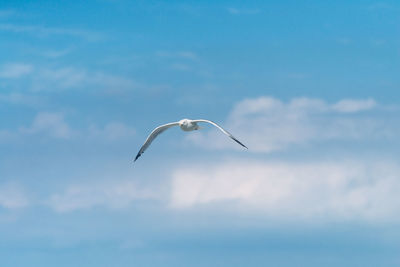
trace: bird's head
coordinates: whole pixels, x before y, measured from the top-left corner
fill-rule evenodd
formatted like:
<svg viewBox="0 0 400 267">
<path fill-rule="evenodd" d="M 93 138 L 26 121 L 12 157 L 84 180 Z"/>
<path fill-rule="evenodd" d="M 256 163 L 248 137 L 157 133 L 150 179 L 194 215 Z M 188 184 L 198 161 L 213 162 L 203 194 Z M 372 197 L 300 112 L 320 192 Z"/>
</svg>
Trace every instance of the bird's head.
<svg viewBox="0 0 400 267">
<path fill-rule="evenodd" d="M 189 123 L 189 119 L 183 119 L 179 121 L 179 125 L 188 125 Z"/>
</svg>

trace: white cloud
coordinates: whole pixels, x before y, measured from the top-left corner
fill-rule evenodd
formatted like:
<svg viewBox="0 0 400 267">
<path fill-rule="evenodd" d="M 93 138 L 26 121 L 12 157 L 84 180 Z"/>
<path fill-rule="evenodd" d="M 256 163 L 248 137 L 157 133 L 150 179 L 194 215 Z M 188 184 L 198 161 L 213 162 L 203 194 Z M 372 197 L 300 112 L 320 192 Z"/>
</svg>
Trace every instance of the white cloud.
<svg viewBox="0 0 400 267">
<path fill-rule="evenodd" d="M 42 133 L 40 134 L 45 134 L 54 138 L 67 139 L 72 137 L 74 133 L 73 131 L 65 121 L 64 119 L 64 115 L 60 113 L 41 112 L 37 114 L 33 121 L 31 126 L 28 128 L 22 128 L 19 130 L 23 133 L 32 134 Z"/>
<path fill-rule="evenodd" d="M 296 220 L 366 220 L 377 221 L 400 220 L 400 198 L 398 193 L 400 189 L 400 169 L 398 164 L 381 162 L 372 163 L 359 161 L 296 163 L 286 162 L 257 162 L 227 162 L 217 165 L 180 167 L 173 174 L 170 207 L 174 209 L 193 209 L 199 206 L 212 208 L 221 204 L 224 210 L 232 209 L 243 213 L 254 212 L 261 216 L 267 216 L 273 219 L 296 218 Z"/>
<path fill-rule="evenodd" d="M 123 180 L 117 182 L 87 185 L 76 185 L 70 186 L 62 193 L 52 195 L 48 201 L 48 205 L 58 212 L 69 212 L 82 209 L 89 209 L 95 207 L 106 207 L 112 209 L 118 209 L 128 207 L 134 200 L 154 199 L 158 196 L 151 191 L 139 187 L 131 181 L 127 180 Z"/>
<path fill-rule="evenodd" d="M 0 78 L 7 78 L 12 79 L 19 78 L 26 75 L 30 74 L 33 70 L 33 66 L 29 64 L 21 63 L 8 63 L 10 64 L 5 64 L 0 67 Z"/>
<path fill-rule="evenodd" d="M 377 104 L 376 103 L 373 99 L 360 100 L 350 99 L 344 99 L 346 100 L 342 100 L 337 103 L 333 105 L 333 109 L 339 112 L 357 112 L 374 108 Z"/>
<path fill-rule="evenodd" d="M 253 99 L 246 99 L 236 104 L 229 116 L 225 128 L 249 147 L 250 151 L 267 152 L 285 149 L 291 146 L 309 144 L 325 141 L 340 140 L 365 140 L 390 136 L 393 131 L 398 133 L 398 128 L 385 120 L 370 116 L 362 111 L 371 110 L 378 106 L 373 99 L 360 100 L 350 99 L 344 99 L 336 103 L 329 104 L 320 99 L 304 98 L 295 98 L 286 103 L 271 97 L 261 97 Z M 226 148 L 241 148 L 216 130 L 204 134 L 200 132 L 190 135 L 188 139 L 204 147 L 221 149 Z"/>
<path fill-rule="evenodd" d="M 28 206 L 28 200 L 25 193 L 24 192 L 20 187 L 13 184 L 2 184 L 4 185 L 0 185 L 0 207 L 3 207 L 9 209 L 15 209 L 22 208 Z"/>
</svg>

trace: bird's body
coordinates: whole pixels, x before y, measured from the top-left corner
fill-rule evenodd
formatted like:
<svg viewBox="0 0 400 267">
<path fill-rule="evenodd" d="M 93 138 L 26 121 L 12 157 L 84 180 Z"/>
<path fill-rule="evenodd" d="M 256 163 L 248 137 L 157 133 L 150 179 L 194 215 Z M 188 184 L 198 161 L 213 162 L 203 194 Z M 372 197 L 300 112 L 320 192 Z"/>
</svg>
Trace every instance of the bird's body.
<svg viewBox="0 0 400 267">
<path fill-rule="evenodd" d="M 187 132 L 190 131 L 199 130 L 200 128 L 198 124 L 199 122 L 203 122 L 208 123 L 213 125 L 219 129 L 225 134 L 227 135 L 240 145 L 246 148 L 248 148 L 246 146 L 239 141 L 231 134 L 225 130 L 220 126 L 214 122 L 207 120 L 201 119 L 195 120 L 185 119 L 179 120 L 181 121 L 166 124 L 159 126 L 152 131 L 139 151 L 134 160 L 135 161 L 140 157 L 149 146 L 156 137 L 163 132 L 169 128 L 179 125 L 182 130 Z"/>
<path fill-rule="evenodd" d="M 180 127 L 183 131 L 190 131 L 197 130 L 199 129 L 199 125 L 198 127 L 197 122 L 192 121 L 194 120 L 187 119 L 183 119 L 178 122 Z"/>
</svg>

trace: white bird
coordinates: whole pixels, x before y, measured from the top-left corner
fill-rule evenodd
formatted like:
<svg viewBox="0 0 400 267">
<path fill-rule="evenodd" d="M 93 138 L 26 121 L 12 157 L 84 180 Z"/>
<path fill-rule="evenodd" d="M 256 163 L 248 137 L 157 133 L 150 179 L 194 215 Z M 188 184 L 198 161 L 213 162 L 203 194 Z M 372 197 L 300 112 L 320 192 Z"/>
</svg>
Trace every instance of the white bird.
<svg viewBox="0 0 400 267">
<path fill-rule="evenodd" d="M 200 128 L 197 123 L 202 122 L 209 123 L 215 126 L 232 139 L 239 144 L 247 149 L 247 147 L 238 140 L 231 134 L 216 123 L 209 120 L 199 119 L 197 120 L 183 119 L 177 122 L 168 123 L 157 127 L 153 130 L 147 138 L 145 142 L 142 146 L 135 158 L 134 162 L 141 156 L 150 145 L 155 138 L 160 134 L 166 130 L 174 126 L 178 126 L 179 125 L 182 130 L 185 131 L 190 131 L 197 130 Z"/>
</svg>

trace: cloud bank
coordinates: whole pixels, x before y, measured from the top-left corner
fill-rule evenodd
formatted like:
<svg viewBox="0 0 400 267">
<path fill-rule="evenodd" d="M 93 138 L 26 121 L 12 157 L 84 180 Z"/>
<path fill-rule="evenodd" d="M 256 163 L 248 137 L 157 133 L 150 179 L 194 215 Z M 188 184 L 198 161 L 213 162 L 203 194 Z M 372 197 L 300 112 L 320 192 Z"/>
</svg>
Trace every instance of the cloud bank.
<svg viewBox="0 0 400 267">
<path fill-rule="evenodd" d="M 224 211 L 229 210 L 242 213 L 253 213 L 274 219 L 286 219 L 303 221 L 326 220 L 331 221 L 354 220 L 385 221 L 391 220 L 400 221 L 400 198 L 398 194 L 400 187 L 400 168 L 398 164 L 386 162 L 373 163 L 356 160 L 349 161 L 296 163 L 292 162 L 264 162 L 260 161 L 246 162 L 225 162 L 204 166 L 199 165 L 176 169 L 172 176 L 172 187 L 170 203 L 170 207 L 174 209 L 193 209 L 202 207 L 212 208 L 219 205 Z"/>
<path fill-rule="evenodd" d="M 321 99 L 305 98 L 294 98 L 287 102 L 271 97 L 261 97 L 253 99 L 246 99 L 235 105 L 228 117 L 225 127 L 248 146 L 252 152 L 269 152 L 287 149 L 296 145 L 306 145 L 324 142 L 337 141 L 352 141 L 381 139 L 396 135 L 399 131 L 397 126 L 384 118 L 367 113 L 373 111 L 377 113 L 379 106 L 373 99 L 344 99 L 332 104 L 327 103 Z M 188 136 L 189 140 L 203 147 L 214 149 L 236 148 L 237 147 L 215 130 L 204 134 L 198 133 Z"/>
<path fill-rule="evenodd" d="M 349 220 L 384 221 L 398 221 L 400 212 L 400 199 L 398 195 L 400 188 L 400 165 L 389 156 L 383 157 L 375 156 L 379 161 L 374 161 L 361 154 L 357 157 L 346 155 L 341 152 L 324 160 L 317 157 L 323 153 L 319 146 L 324 142 L 328 144 L 338 140 L 360 140 L 367 145 L 373 138 L 390 137 L 399 130 L 379 111 L 384 108 L 371 99 L 344 99 L 331 104 L 319 99 L 303 98 L 296 98 L 286 102 L 270 97 L 261 97 L 253 99 L 245 99 L 234 106 L 227 119 L 227 128 L 250 147 L 249 152 L 268 152 L 285 149 L 306 144 L 317 144 L 317 156 L 311 156 L 301 162 L 297 156 L 295 161 L 289 156 L 276 160 L 266 159 L 263 154 L 246 153 L 246 160 L 234 157 L 227 161 L 199 164 L 188 161 L 178 166 L 170 166 L 163 173 L 164 177 L 157 182 L 138 187 L 133 180 L 109 181 L 68 185 L 63 192 L 50 194 L 45 202 L 54 210 L 61 213 L 102 207 L 114 209 L 126 208 L 137 201 L 158 201 L 161 207 L 175 211 L 194 211 L 200 208 L 237 212 L 243 215 L 249 213 L 270 219 L 313 221 L 318 220 L 338 221 Z M 85 129 L 74 129 L 66 122 L 62 113 L 41 112 L 37 114 L 30 126 L 20 130 L 20 134 L 38 135 L 74 141 L 74 137 L 87 136 L 92 139 L 107 140 L 111 142 L 136 135 L 134 129 L 120 122 L 110 122 L 101 127 L 92 125 Z M 228 149 L 238 146 L 218 131 L 190 134 L 188 138 L 200 145 L 208 145 L 210 149 Z M 23 201 L 6 202 L 8 198 L 0 198 L 0 205 L 9 207 L 23 205 Z M 390 115 L 394 115 L 393 110 L 389 110 Z M 6 136 L 7 132 L 0 133 Z"/>
</svg>

